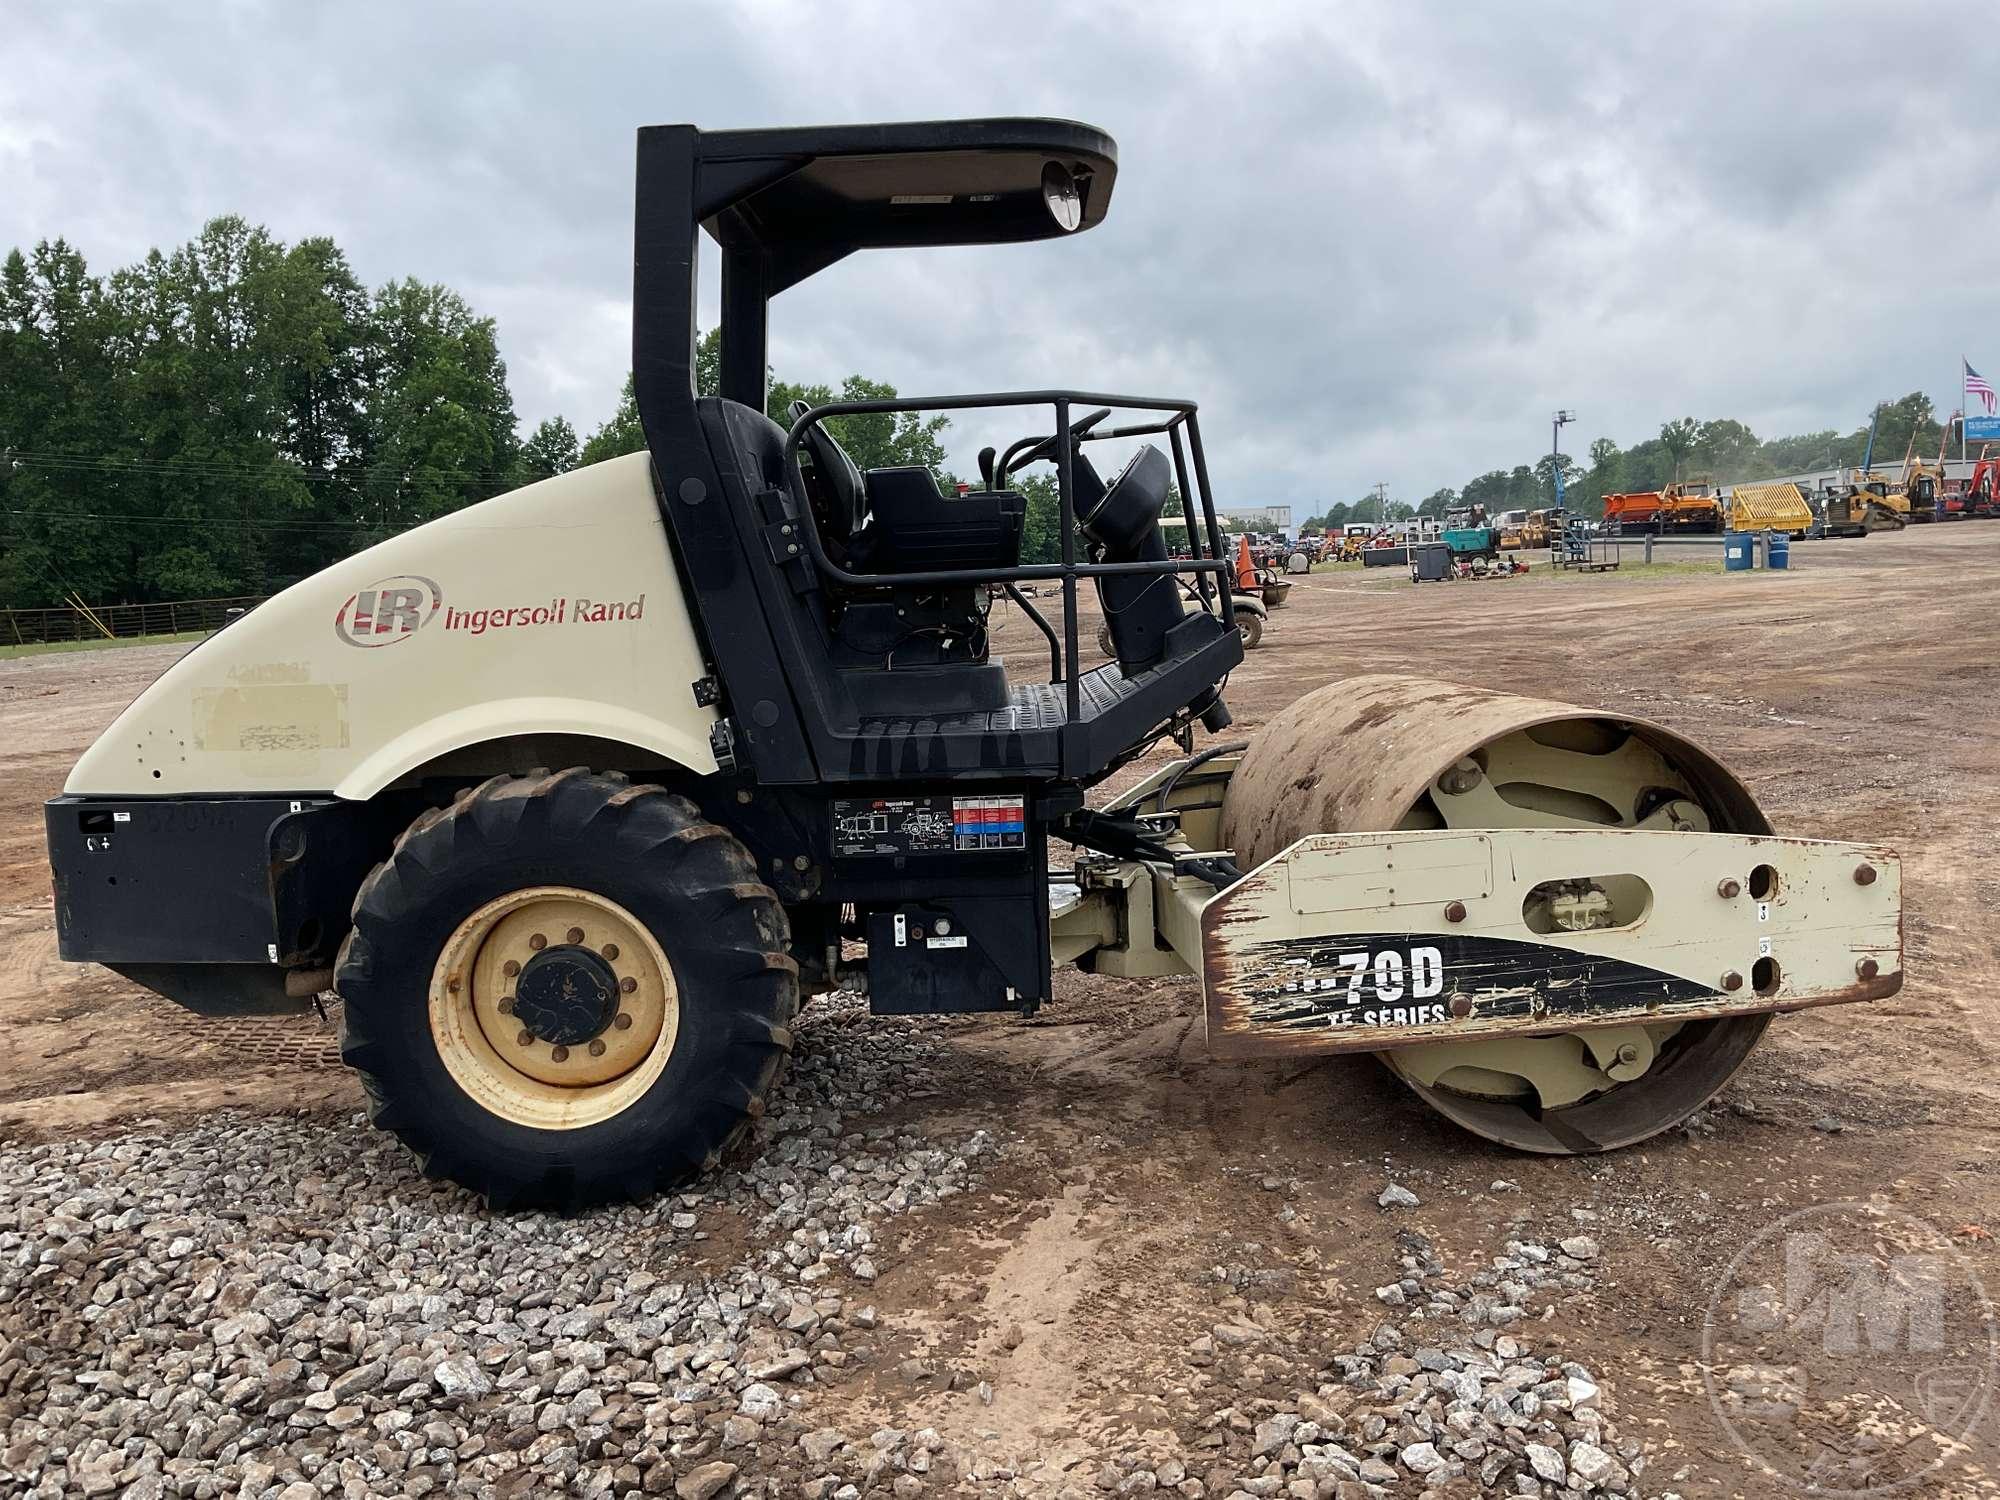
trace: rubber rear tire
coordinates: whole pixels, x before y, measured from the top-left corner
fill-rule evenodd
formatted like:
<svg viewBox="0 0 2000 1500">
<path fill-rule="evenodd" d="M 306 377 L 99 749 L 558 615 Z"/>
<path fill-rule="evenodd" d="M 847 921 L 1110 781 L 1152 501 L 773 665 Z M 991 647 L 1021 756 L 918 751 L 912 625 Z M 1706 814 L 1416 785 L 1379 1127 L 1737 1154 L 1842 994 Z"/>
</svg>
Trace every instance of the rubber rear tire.
<svg viewBox="0 0 2000 1500">
<path fill-rule="evenodd" d="M 1260 644 L 1263 631 L 1263 619 L 1253 612 L 1245 610 L 1234 610 L 1234 617 L 1244 649 L 1254 649 Z"/>
<path fill-rule="evenodd" d="M 1107 657 L 1113 657 L 1116 653 L 1116 648 L 1109 625 L 1105 624 L 1100 625 L 1097 637 L 1098 644 L 1101 654 Z"/>
<path fill-rule="evenodd" d="M 397 1134 L 431 1177 L 451 1179 L 500 1206 L 575 1208 L 607 1200 L 644 1198 L 711 1167 L 762 1108 L 789 1055 L 800 990 L 785 912 L 741 843 L 679 795 L 579 768 L 558 773 L 497 777 L 417 819 L 360 887 L 337 966 L 342 1058 L 360 1074 L 374 1125 Z M 617 905 L 647 932 L 668 960 L 678 1009 L 665 1060 L 645 1090 L 607 1116 L 568 1128 L 535 1128 L 482 1105 L 455 1077 L 433 1032 L 433 987 L 444 952 L 475 913 L 514 893 L 541 887 L 573 888 Z"/>
</svg>

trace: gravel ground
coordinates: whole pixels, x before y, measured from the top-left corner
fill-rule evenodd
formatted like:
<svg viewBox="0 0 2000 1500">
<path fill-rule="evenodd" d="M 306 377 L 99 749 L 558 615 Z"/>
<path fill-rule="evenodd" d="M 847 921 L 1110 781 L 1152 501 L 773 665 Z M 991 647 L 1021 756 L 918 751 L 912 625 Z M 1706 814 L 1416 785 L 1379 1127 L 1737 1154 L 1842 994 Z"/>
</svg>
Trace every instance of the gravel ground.
<svg viewBox="0 0 2000 1500">
<path fill-rule="evenodd" d="M 847 1431 L 818 1419 L 819 1389 L 879 1361 L 880 1317 L 869 1301 L 882 1222 L 960 1195 L 1006 1150 L 981 1130 L 943 1141 L 867 1119 L 924 1069 L 938 1043 L 925 1024 L 871 1023 L 836 1004 L 816 1008 L 798 1064 L 740 1169 L 668 1199 L 571 1217 L 490 1214 L 456 1190 L 425 1181 L 405 1152 L 362 1119 L 220 1115 L 189 1125 L 0 1151 L 0 1293 L 16 1333 L 0 1349 L 1 1478 L 28 1495 L 220 1496 L 613 1494 L 854 1496 L 1005 1493 L 1348 1497 L 1471 1480 L 1487 1491 L 1539 1496 L 1631 1491 L 1646 1462 L 1636 1444 L 1620 1444 L 1587 1368 L 1536 1356 L 1504 1330 L 1533 1316 L 1538 1295 L 1590 1288 L 1596 1242 L 1516 1243 L 1478 1274 L 1453 1281 L 1421 1233 L 1395 1229 L 1404 1276 L 1375 1290 L 1386 1320 L 1291 1400 L 1218 1405 L 1189 1450 L 1106 1452 L 1092 1474 L 1024 1472 L 948 1443 L 935 1429 Z M 1252 1388 L 1285 1343 L 1243 1296 L 1258 1273 L 1218 1268 L 1215 1293 L 1222 1320 L 1185 1350 L 1210 1389 Z M 993 1399 L 970 1375 L 909 1360 L 898 1374 Z M 1379 1197 L 1390 1222 L 1417 1197 L 1393 1183 Z"/>
<path fill-rule="evenodd" d="M 457 1190 L 425 1181 L 399 1146 L 355 1116 L 332 1120 L 218 1115 L 184 1127 L 0 1151 L 0 1299 L 17 1334 L 0 1347 L 1 1479 L 29 1494 L 226 1495 L 631 1492 L 701 1497 L 727 1492 L 754 1466 L 756 1492 L 791 1495 L 816 1474 L 868 1467 L 857 1453 L 837 1461 L 791 1436 L 818 1378 L 867 1353 L 873 1224 L 959 1194 L 991 1150 L 983 1132 L 945 1144 L 845 1122 L 922 1066 L 932 1043 L 914 1026 L 849 1027 L 824 1014 L 743 1168 L 661 1201 L 569 1217 L 491 1214 Z M 716 1238 L 745 1232 L 756 1244 L 713 1272 L 697 1269 Z M 923 1465 L 914 1448 L 893 1455 L 897 1469 Z"/>
</svg>

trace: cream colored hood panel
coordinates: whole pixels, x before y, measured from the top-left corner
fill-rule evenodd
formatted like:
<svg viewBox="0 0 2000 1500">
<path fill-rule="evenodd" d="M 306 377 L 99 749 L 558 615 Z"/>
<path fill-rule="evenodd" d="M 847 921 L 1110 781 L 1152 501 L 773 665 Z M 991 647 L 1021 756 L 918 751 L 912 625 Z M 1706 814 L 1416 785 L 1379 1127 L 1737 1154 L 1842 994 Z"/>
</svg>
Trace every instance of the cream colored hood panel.
<svg viewBox="0 0 2000 1500">
<path fill-rule="evenodd" d="M 702 774 L 716 769 L 708 737 L 715 713 L 695 705 L 691 685 L 705 673 L 653 493 L 648 455 L 640 453 L 597 464 L 478 504 L 391 539 L 301 582 L 186 654 L 134 701 L 77 763 L 64 790 L 89 795 L 330 791 L 359 801 L 442 752 L 505 736 L 545 732 L 601 736 L 657 753 Z"/>
</svg>

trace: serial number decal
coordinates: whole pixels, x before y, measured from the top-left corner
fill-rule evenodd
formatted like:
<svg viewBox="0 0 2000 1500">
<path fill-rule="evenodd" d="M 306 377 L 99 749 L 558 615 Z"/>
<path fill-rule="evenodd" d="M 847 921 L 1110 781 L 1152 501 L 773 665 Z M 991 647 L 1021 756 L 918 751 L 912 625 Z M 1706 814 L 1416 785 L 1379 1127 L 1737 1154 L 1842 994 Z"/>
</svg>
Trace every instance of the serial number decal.
<svg viewBox="0 0 2000 1500">
<path fill-rule="evenodd" d="M 1345 1027 L 1427 1028 L 1448 1024 L 1454 1007 L 1486 1017 L 1585 1015 L 1592 1011 L 1706 998 L 1711 992 L 1684 979 L 1625 960 L 1538 943 L 1467 935 L 1351 934 L 1334 939 L 1318 938 L 1251 944 L 1230 954 L 1217 986 L 1243 1020 L 1253 1029 L 1281 1031 Z"/>
</svg>

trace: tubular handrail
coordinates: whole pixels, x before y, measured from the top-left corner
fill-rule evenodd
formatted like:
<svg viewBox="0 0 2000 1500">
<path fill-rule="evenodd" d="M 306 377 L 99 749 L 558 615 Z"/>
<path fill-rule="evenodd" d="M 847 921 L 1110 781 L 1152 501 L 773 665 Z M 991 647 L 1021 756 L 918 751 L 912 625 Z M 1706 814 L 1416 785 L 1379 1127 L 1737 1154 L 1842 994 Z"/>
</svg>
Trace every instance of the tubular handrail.
<svg viewBox="0 0 2000 1500">
<path fill-rule="evenodd" d="M 1075 727 L 1081 714 L 1076 580 L 1087 576 L 1195 574 L 1205 610 L 1210 604 L 1206 575 L 1215 574 L 1219 619 L 1233 629 L 1230 595 L 1232 565 L 1221 557 L 1220 530 L 1209 485 L 1194 401 L 1061 390 L 1042 390 L 938 397 L 900 397 L 829 402 L 803 411 L 788 428 L 781 456 L 782 482 L 790 487 L 800 474 L 798 452 L 805 433 L 828 418 L 848 415 L 1049 405 L 1054 407 L 1061 563 L 1018 564 L 1010 568 L 941 569 L 918 572 L 858 573 L 834 563 L 827 553 L 811 504 L 797 504 L 798 533 L 812 568 L 828 579 L 851 587 L 1009 585 L 1031 580 L 1060 579 L 1063 585 L 1062 679 L 1066 686 L 1066 723 Z M 1188 525 L 1190 557 L 1158 561 L 1080 562 L 1076 556 L 1073 466 L 1078 438 L 1071 433 L 1070 412 L 1076 404 L 1173 414 L 1160 422 L 1086 435 L 1081 441 L 1158 432 L 1171 435 L 1184 512 L 1198 494 L 1210 554 L 1203 558 L 1200 531 Z M 1191 492 L 1180 440 L 1185 430 L 1197 489 Z"/>
<path fill-rule="evenodd" d="M 1015 583 L 1001 585 L 1007 596 L 1022 609 L 1027 618 L 1034 624 L 1047 640 L 1050 650 L 1051 672 L 1050 681 L 1052 685 L 1062 680 L 1062 661 L 1060 643 L 1053 629 L 1039 611 Z"/>
</svg>

